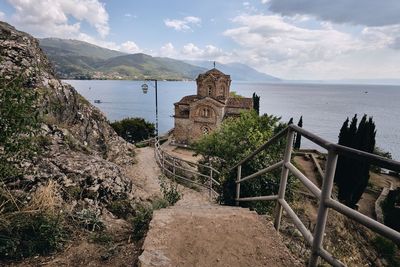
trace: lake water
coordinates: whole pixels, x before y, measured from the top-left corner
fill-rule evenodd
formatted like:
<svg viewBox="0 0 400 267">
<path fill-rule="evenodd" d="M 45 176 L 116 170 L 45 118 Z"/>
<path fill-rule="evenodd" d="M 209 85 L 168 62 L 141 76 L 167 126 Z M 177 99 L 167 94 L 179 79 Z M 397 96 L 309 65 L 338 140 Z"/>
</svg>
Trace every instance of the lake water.
<svg viewBox="0 0 400 267">
<path fill-rule="evenodd" d="M 377 145 L 383 149 L 392 153 L 394 159 L 400 160 L 400 86 L 378 85 L 349 85 L 315 84 L 266 83 L 232 82 L 231 89 L 244 96 L 250 97 L 254 91 L 260 96 L 260 112 L 281 116 L 283 121 L 288 121 L 291 116 L 296 124 L 300 116 L 303 115 L 303 128 L 308 130 L 332 142 L 337 142 L 339 130 L 346 117 L 352 117 L 356 112 L 360 118 L 364 114 L 373 116 L 377 129 Z M 155 97 L 154 82 L 149 82 L 149 90 L 147 94 L 143 94 L 141 87 L 143 82 L 137 81 L 109 81 L 87 80 L 66 80 L 81 94 L 106 114 L 110 121 L 119 120 L 126 117 L 142 117 L 150 121 L 155 122 Z M 196 94 L 196 82 L 174 82 L 160 81 L 158 87 L 159 127 L 160 133 L 164 133 L 173 127 L 173 104 L 181 99 L 184 95 Z M 315 147 L 307 141 L 301 145 L 307 147 Z M 103 102 L 99 104 L 94 103 L 94 99 L 99 99 Z"/>
</svg>

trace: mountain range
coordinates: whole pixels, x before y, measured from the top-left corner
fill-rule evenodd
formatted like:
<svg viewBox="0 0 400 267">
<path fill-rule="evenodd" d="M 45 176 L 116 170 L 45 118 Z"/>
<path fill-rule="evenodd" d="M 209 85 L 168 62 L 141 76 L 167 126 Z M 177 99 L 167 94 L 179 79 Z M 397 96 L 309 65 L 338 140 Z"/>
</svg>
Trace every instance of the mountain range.
<svg viewBox="0 0 400 267">
<path fill-rule="evenodd" d="M 41 48 L 46 54 L 54 66 L 58 76 L 63 79 L 123 79 L 142 80 L 148 78 L 156 78 L 162 80 L 193 80 L 200 74 L 211 68 L 214 64 L 210 61 L 185 61 L 164 57 L 155 57 L 141 53 L 133 54 L 128 54 L 121 52 L 100 47 L 83 41 L 54 38 L 39 39 Z M 230 75 L 233 80 L 254 81 L 279 81 L 278 78 L 262 73 L 244 64 L 236 63 L 223 64 L 217 62 L 216 67 L 223 72 Z"/>
</svg>

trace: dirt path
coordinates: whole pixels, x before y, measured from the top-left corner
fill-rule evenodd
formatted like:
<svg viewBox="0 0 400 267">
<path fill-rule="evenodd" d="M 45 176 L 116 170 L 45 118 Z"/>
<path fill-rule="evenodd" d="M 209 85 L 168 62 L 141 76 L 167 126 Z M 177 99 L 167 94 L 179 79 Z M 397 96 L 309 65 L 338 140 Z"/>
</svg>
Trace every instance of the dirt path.
<svg viewBox="0 0 400 267">
<path fill-rule="evenodd" d="M 254 212 L 242 208 L 206 204 L 199 206 L 190 206 L 186 205 L 173 207 L 156 211 L 150 225 L 150 229 L 143 246 L 144 251 L 139 258 L 139 266 L 143 267 L 168 266 L 196 266 L 200 267 L 217 266 L 231 267 L 260 266 L 300 266 L 289 252 L 271 224 L 264 221 Z"/>
<path fill-rule="evenodd" d="M 128 169 L 128 174 L 132 179 L 134 186 L 134 195 L 144 200 L 150 199 L 156 196 L 161 196 L 160 186 L 158 178 L 161 173 L 160 169 L 157 164 L 154 157 L 154 149 L 150 147 L 146 147 L 142 148 L 137 148 L 135 158 L 138 162 Z"/>
</svg>

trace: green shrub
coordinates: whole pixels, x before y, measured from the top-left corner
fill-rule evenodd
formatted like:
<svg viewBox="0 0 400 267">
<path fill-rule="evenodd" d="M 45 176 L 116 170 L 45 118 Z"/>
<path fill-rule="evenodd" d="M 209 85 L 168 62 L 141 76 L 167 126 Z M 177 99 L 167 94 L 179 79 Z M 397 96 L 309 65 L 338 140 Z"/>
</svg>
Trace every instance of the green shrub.
<svg viewBox="0 0 400 267">
<path fill-rule="evenodd" d="M 180 192 L 178 190 L 178 184 L 175 182 L 169 182 L 164 175 L 159 177 L 160 183 L 161 191 L 163 194 L 164 199 L 171 205 L 173 205 L 182 198 L 182 196 Z"/>
<path fill-rule="evenodd" d="M 154 124 L 146 121 L 142 118 L 127 118 L 122 120 L 111 123 L 111 125 L 118 135 L 125 139 L 127 141 L 133 143 L 141 141 L 155 136 L 155 128 Z"/>
<path fill-rule="evenodd" d="M 143 238 L 147 232 L 149 228 L 150 221 L 152 220 L 153 214 L 154 211 L 160 209 L 165 208 L 169 206 L 169 202 L 164 198 L 156 198 L 152 203 L 151 205 L 147 205 L 143 204 L 137 206 L 135 217 L 131 220 L 133 229 L 132 233 L 133 237 L 135 240 L 139 240 Z"/>
<path fill-rule="evenodd" d="M 135 214 L 135 213 L 134 209 L 130 200 L 126 199 L 119 199 L 112 201 L 106 208 L 112 213 L 119 218 L 123 218 L 125 219 Z"/>
<path fill-rule="evenodd" d="M 196 153 L 202 155 L 204 159 L 202 163 L 210 165 L 215 168 L 222 171 L 219 178 L 222 185 L 220 197 L 220 201 L 227 205 L 235 205 L 236 184 L 237 170 L 231 172 L 227 171 L 238 162 L 244 158 L 270 139 L 287 125 L 280 123 L 280 118 L 266 114 L 259 116 L 255 111 L 244 112 L 237 118 L 230 118 L 224 121 L 220 128 L 212 133 L 203 137 L 194 146 Z M 284 138 L 260 153 L 245 164 L 242 165 L 242 177 L 247 176 L 282 160 L 284 149 L 287 141 Z M 241 197 L 259 196 L 276 194 L 279 188 L 280 174 L 280 170 L 274 172 L 265 174 L 255 179 L 241 183 Z M 239 203 L 243 206 L 255 209 L 259 212 L 263 213 L 271 209 L 272 202 L 264 201 L 262 202 L 251 202 Z M 289 198 L 294 190 L 294 179 L 289 179 L 286 193 Z"/>
<path fill-rule="evenodd" d="M 149 227 L 149 224 L 152 218 L 153 214 L 153 207 L 151 206 L 139 205 L 135 216 L 132 221 L 133 231 L 133 237 L 135 240 L 139 240 L 143 238 L 147 232 Z"/>
<path fill-rule="evenodd" d="M 397 247 L 392 241 L 380 236 L 376 236 L 373 240 L 373 244 L 375 248 L 381 257 L 383 257 L 386 259 L 390 262 L 390 266 L 400 266 L 400 261 L 396 256 L 397 251 Z"/>
<path fill-rule="evenodd" d="M 153 210 L 156 210 L 168 207 L 171 204 L 164 198 L 157 198 L 152 202 L 152 206 Z"/>
<path fill-rule="evenodd" d="M 400 204 L 400 188 L 395 189 L 397 190 L 390 190 L 388 194 L 384 201 L 381 204 L 384 216 L 384 221 L 385 225 L 386 225 L 397 231 L 400 231 L 400 209 L 395 207 Z"/>
<path fill-rule="evenodd" d="M 101 220 L 99 216 L 99 214 L 92 210 L 88 209 L 83 209 L 79 211 L 76 211 L 72 216 L 72 218 L 82 227 L 86 229 L 91 231 L 102 230 L 104 229 L 104 224 Z"/>
<path fill-rule="evenodd" d="M 109 245 L 109 244 L 113 243 L 113 237 L 109 233 L 104 231 L 99 231 L 101 232 L 96 232 L 92 234 L 91 239 L 92 242 L 99 244 L 105 245 Z"/>
<path fill-rule="evenodd" d="M 16 259 L 40 254 L 41 255 L 45 255 L 61 247 L 66 237 L 66 232 L 62 225 L 62 217 L 53 215 L 42 212 L 37 213 L 25 212 L 16 212 L 6 218 L 3 217 L 0 223 L 0 258 Z"/>
</svg>

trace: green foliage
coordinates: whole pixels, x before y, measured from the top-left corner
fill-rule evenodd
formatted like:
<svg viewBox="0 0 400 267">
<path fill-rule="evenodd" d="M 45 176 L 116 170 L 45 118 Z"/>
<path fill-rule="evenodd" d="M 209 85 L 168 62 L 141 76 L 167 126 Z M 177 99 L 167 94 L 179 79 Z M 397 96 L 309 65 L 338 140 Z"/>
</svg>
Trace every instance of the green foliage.
<svg viewBox="0 0 400 267">
<path fill-rule="evenodd" d="M 0 258 L 16 259 L 35 255 L 39 254 L 44 255 L 60 248 L 61 247 L 66 236 L 66 233 L 62 224 L 62 219 L 58 216 L 53 215 L 42 212 L 35 213 L 27 212 L 17 212 L 10 215 L 6 218 L 2 217 L 0 224 Z"/>
<path fill-rule="evenodd" d="M 146 121 L 142 118 L 127 118 L 122 120 L 111 123 L 111 125 L 118 135 L 125 139 L 127 141 L 133 143 L 141 141 L 155 136 L 155 128 L 154 124 Z"/>
<path fill-rule="evenodd" d="M 260 114 L 260 96 L 259 96 L 255 93 L 254 92 L 252 97 L 253 99 L 253 108 L 258 115 Z"/>
<path fill-rule="evenodd" d="M 180 192 L 178 190 L 178 184 L 174 182 L 168 182 L 165 176 L 161 176 L 159 177 L 161 190 L 163 194 L 165 200 L 171 205 L 173 205 L 182 198 L 182 196 Z"/>
<path fill-rule="evenodd" d="M 348 206 L 354 208 L 368 184 L 369 178 L 370 164 L 365 161 L 357 160 L 342 156 L 338 157 L 337 167 L 335 175 L 335 182 L 337 185 L 339 190 L 338 195 L 339 200 Z M 375 124 L 370 116 L 367 120 L 367 115 L 364 115 L 357 128 L 357 113 L 353 118 L 349 127 L 348 125 L 349 121 L 348 117 L 343 124 L 339 134 L 339 144 L 345 146 L 372 153 L 375 147 L 375 137 L 376 135 Z"/>
<path fill-rule="evenodd" d="M 219 129 L 199 140 L 194 146 L 197 153 L 203 156 L 205 163 L 210 164 L 217 169 L 223 170 L 221 181 L 222 185 L 221 200 L 225 204 L 230 205 L 234 204 L 236 172 L 236 170 L 228 174 L 228 169 L 242 159 L 266 142 L 286 126 L 280 122 L 280 118 L 266 114 L 259 116 L 255 111 L 241 113 L 240 118 L 232 118 L 225 120 Z M 260 153 L 251 160 L 242 166 L 242 177 L 246 176 L 282 160 L 286 140 L 282 139 Z M 279 187 L 279 176 L 280 170 L 263 175 L 256 179 L 241 184 L 241 197 L 276 194 Z M 271 202 L 253 202 L 243 203 L 243 205 L 256 209 L 260 212 L 264 212 L 270 209 Z M 289 179 L 288 186 L 288 194 L 290 197 L 293 186 L 293 179 Z"/>
<path fill-rule="evenodd" d="M 135 213 L 134 209 L 130 200 L 128 199 L 118 199 L 113 201 L 107 206 L 107 208 L 108 210 L 119 218 L 123 218 L 126 219 L 130 216 L 134 215 Z"/>
<path fill-rule="evenodd" d="M 400 231 L 400 208 L 396 208 L 396 206 L 400 206 L 400 188 L 395 189 L 397 190 L 391 190 L 385 199 L 382 203 L 382 208 L 384 216 L 384 221 L 386 225 L 392 228 L 397 231 Z"/>
<path fill-rule="evenodd" d="M 294 149 L 300 149 L 301 143 L 301 135 L 300 133 L 296 133 L 296 136 L 294 144 Z M 303 120 L 301 115 L 299 122 L 298 121 L 298 125 L 301 129 L 303 125 Z"/>
<path fill-rule="evenodd" d="M 93 231 L 100 230 L 104 229 L 104 223 L 102 222 L 98 213 L 90 209 L 82 209 L 82 210 L 75 212 L 72 217 L 80 226 L 88 230 Z"/>
<path fill-rule="evenodd" d="M 98 231 L 100 232 L 95 232 L 91 237 L 91 241 L 95 243 L 105 245 L 111 245 L 109 244 L 113 243 L 113 237 L 108 232 L 104 231 Z"/>
<path fill-rule="evenodd" d="M 133 231 L 133 237 L 135 240 L 139 240 L 143 238 L 147 232 L 149 227 L 149 224 L 152 218 L 153 214 L 153 208 L 152 206 L 140 205 L 138 208 L 136 212 L 136 216 L 134 217 L 132 221 Z"/>
<path fill-rule="evenodd" d="M 236 91 L 230 91 L 229 93 L 229 97 L 234 98 L 243 98 L 243 96 L 238 94 Z"/>
<path fill-rule="evenodd" d="M 400 266 L 400 260 L 396 256 L 397 251 L 397 247 L 392 241 L 380 236 L 376 236 L 373 240 L 373 244 L 378 253 L 379 253 L 380 257 L 383 257 L 389 261 L 390 265 L 391 266 L 395 267 Z"/>
<path fill-rule="evenodd" d="M 389 158 L 387 159 L 392 159 L 392 154 L 390 152 L 386 151 L 385 152 L 382 148 L 375 146 L 373 153 L 382 157 Z M 379 172 L 383 170 L 379 167 L 375 165 L 373 165 L 372 167 L 371 165 L 371 170 L 375 172 Z"/>
<path fill-rule="evenodd" d="M 0 154 L 0 179 L 6 182 L 18 176 L 22 173 L 17 167 L 18 163 L 23 159 L 33 155 L 38 148 L 32 137 L 38 132 L 40 124 L 39 115 L 36 105 L 37 95 L 33 89 L 27 88 L 26 83 L 30 80 L 19 77 L 12 80 L 7 80 L 3 77 L 0 77 Z"/>
</svg>

